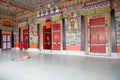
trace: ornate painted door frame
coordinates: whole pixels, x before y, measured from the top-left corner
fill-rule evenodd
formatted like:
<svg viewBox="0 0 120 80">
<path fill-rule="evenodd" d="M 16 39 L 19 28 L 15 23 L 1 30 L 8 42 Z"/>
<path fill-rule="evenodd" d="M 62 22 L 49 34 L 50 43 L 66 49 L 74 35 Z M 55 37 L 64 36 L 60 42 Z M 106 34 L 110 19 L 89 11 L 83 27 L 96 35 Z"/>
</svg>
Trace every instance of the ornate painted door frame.
<svg viewBox="0 0 120 80">
<path fill-rule="evenodd" d="M 99 54 L 102 55 L 106 55 L 110 56 L 111 54 L 111 29 L 110 25 L 111 27 L 110 23 L 111 19 L 110 21 L 110 13 L 107 13 L 103 14 L 98 14 L 89 16 L 85 16 L 84 21 L 85 19 L 85 54 L 92 54 L 90 51 L 90 45 L 91 47 L 90 42 L 90 19 L 101 18 L 105 18 L 105 26 L 104 24 L 105 28 L 105 33 L 106 39 L 105 41 L 106 45 L 105 43 L 106 46 L 105 51 L 106 49 L 105 53 L 107 54 Z"/>
</svg>

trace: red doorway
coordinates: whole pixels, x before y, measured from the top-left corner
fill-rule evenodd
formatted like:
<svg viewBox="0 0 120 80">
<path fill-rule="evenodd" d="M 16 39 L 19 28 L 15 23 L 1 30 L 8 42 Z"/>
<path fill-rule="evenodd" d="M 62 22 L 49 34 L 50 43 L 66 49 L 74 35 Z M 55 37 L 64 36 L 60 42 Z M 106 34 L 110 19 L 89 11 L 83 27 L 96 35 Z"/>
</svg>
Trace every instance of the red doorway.
<svg viewBox="0 0 120 80">
<path fill-rule="evenodd" d="M 52 49 L 51 38 L 51 28 L 47 29 L 46 30 L 46 26 L 44 26 L 43 29 L 43 49 L 51 50 Z"/>
<path fill-rule="evenodd" d="M 106 40 L 105 27 L 105 18 L 96 18 L 94 19 L 90 19 L 90 52 L 101 53 L 105 53 L 106 51 Z"/>
<path fill-rule="evenodd" d="M 53 45 L 53 50 L 61 50 L 61 29 L 60 24 L 54 24 L 52 28 L 53 28 L 52 32 L 53 36 L 52 40 L 53 44 L 52 47 Z"/>
<path fill-rule="evenodd" d="M 28 49 L 28 29 L 23 29 L 23 47 L 24 49 Z"/>
</svg>

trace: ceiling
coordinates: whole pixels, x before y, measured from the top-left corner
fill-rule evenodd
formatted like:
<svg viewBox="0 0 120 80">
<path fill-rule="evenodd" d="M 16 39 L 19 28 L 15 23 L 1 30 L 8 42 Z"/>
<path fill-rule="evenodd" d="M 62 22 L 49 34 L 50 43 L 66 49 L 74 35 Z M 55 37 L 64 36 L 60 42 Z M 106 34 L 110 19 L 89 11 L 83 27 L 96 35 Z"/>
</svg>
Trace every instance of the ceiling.
<svg viewBox="0 0 120 80">
<path fill-rule="evenodd" d="M 1 1 L 12 3 L 10 4 L 17 5 L 19 7 L 30 10 L 36 9 L 35 8 L 43 6 L 53 1 L 54 0 L 3 0 Z"/>
<path fill-rule="evenodd" d="M 18 13 L 22 13 L 26 11 L 32 12 L 37 8 L 42 7 L 48 4 L 53 3 L 56 1 L 61 1 L 59 0 L 0 0 L 0 13 L 8 15 L 16 15 Z"/>
</svg>

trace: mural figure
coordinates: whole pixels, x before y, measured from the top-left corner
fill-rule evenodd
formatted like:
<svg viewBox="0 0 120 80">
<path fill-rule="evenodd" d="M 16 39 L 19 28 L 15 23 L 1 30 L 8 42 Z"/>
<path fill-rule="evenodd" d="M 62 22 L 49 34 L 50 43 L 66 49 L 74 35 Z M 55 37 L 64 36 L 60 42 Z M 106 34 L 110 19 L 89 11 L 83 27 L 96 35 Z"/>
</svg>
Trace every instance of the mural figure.
<svg viewBox="0 0 120 80">
<path fill-rule="evenodd" d="M 30 30 L 29 28 L 30 37 L 29 35 L 30 39 L 30 44 L 37 44 L 38 40 L 37 29 L 36 25 L 35 20 L 32 19 L 31 23 L 32 22 L 30 25 Z"/>
<path fill-rule="evenodd" d="M 71 31 L 76 32 L 75 24 L 76 20 L 76 17 L 74 12 L 72 10 L 70 13 L 70 21 Z"/>
<path fill-rule="evenodd" d="M 116 0 L 115 3 L 115 12 L 116 24 L 117 37 L 117 46 L 120 46 L 120 1 L 118 0 Z M 118 50 L 119 50 L 119 49 L 118 48 Z"/>
<path fill-rule="evenodd" d="M 17 44 L 19 43 L 19 29 L 15 29 L 14 32 L 14 43 Z"/>
<path fill-rule="evenodd" d="M 73 33 L 77 31 L 77 20 L 75 12 L 72 10 L 69 15 L 68 18 L 69 24 L 69 28 L 68 28 L 70 33 Z"/>
<path fill-rule="evenodd" d="M 66 44 L 69 45 L 80 45 L 81 39 L 80 41 L 81 34 L 80 33 L 80 29 L 78 25 L 78 20 L 75 8 L 72 6 L 68 9 L 68 17 L 69 18 L 65 19 L 65 23 L 66 35 Z"/>
</svg>

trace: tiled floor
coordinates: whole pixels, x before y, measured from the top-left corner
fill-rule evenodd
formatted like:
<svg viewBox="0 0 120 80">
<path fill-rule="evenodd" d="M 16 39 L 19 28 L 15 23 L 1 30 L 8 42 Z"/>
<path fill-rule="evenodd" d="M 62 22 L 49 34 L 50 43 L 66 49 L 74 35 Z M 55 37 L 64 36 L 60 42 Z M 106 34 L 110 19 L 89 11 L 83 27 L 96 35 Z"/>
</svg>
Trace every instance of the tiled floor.
<svg viewBox="0 0 120 80">
<path fill-rule="evenodd" d="M 72 56 L 68 55 L 64 55 L 48 54 L 29 53 L 25 52 L 9 51 L 2 51 L 4 52 L 0 52 L 0 80 L 120 80 L 120 59 L 101 58 L 89 57 Z M 25 55 L 29 55 L 32 57 L 28 60 L 22 60 L 21 62 L 21 58 Z M 13 61 L 13 58 L 17 58 L 19 60 L 17 61 Z"/>
</svg>

